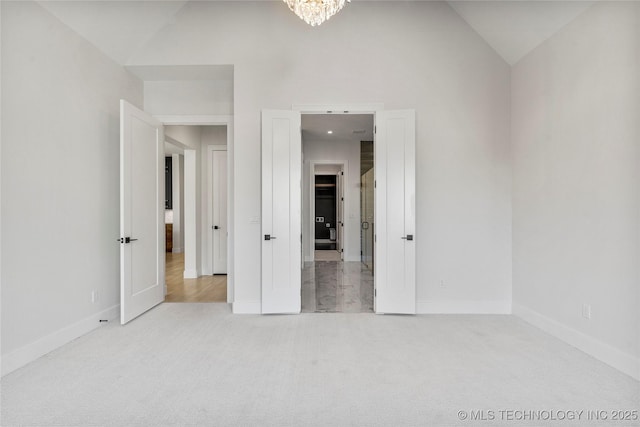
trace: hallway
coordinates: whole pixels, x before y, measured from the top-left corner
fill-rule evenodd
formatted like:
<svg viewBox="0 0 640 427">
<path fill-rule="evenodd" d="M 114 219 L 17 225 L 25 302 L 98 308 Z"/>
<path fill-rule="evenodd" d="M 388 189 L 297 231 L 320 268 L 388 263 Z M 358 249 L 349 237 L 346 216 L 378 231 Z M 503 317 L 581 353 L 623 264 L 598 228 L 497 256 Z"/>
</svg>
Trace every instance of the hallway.
<svg viewBox="0 0 640 427">
<path fill-rule="evenodd" d="M 183 279 L 184 267 L 184 253 L 174 253 L 166 252 L 166 273 L 167 293 L 165 297 L 165 302 L 227 302 L 227 275 L 208 275 L 202 276 L 196 279 Z"/>
<path fill-rule="evenodd" d="M 302 274 L 302 313 L 373 313 L 373 308 L 374 279 L 370 271 L 361 262 L 322 261 L 306 262 Z"/>
</svg>

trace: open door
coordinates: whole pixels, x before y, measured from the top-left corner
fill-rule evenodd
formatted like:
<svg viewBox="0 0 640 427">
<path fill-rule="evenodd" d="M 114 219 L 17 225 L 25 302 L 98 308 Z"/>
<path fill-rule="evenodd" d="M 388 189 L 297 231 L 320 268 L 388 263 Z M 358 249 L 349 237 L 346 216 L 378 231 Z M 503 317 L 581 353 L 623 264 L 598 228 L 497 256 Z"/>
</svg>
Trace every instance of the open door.
<svg viewBox="0 0 640 427">
<path fill-rule="evenodd" d="M 340 170 L 337 175 L 336 198 L 337 215 L 336 222 L 337 241 L 338 243 L 336 249 L 338 250 L 341 260 L 344 261 L 344 166 L 341 166 Z"/>
<path fill-rule="evenodd" d="M 301 309 L 301 222 L 301 164 L 302 160 L 301 133 L 301 116 L 299 112 L 287 111 L 263 110 L 262 115 L 262 300 L 262 313 L 299 313 Z"/>
<path fill-rule="evenodd" d="M 227 150 L 215 150 L 211 152 L 212 160 L 212 180 L 213 186 L 212 209 L 212 218 L 213 222 L 212 231 L 213 235 L 212 244 L 213 253 L 212 254 L 213 274 L 227 274 L 227 242 L 228 238 L 227 215 Z"/>
<path fill-rule="evenodd" d="M 375 312 L 382 313 L 416 314 L 415 210 L 415 110 L 400 110 L 398 111 L 380 111 L 376 113 L 375 154 L 375 248 L 374 252 L 375 262 L 374 274 L 376 290 Z"/>
<path fill-rule="evenodd" d="M 164 204 L 164 137 L 162 124 L 149 115 L 121 99 L 120 106 L 120 250 L 121 260 L 121 323 L 125 324 L 164 300 Z"/>
</svg>

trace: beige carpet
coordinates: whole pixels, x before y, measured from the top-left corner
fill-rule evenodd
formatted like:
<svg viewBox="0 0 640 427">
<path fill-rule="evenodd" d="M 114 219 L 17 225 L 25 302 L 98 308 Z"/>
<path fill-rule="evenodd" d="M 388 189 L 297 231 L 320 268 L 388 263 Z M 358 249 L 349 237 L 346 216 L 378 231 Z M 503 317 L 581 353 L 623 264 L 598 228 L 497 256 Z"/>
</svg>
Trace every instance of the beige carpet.
<svg viewBox="0 0 640 427">
<path fill-rule="evenodd" d="M 640 410 L 640 383 L 512 316 L 433 315 L 397 316 L 367 314 L 309 314 L 280 316 L 232 315 L 226 304 L 166 303 L 124 326 L 109 324 L 3 378 L 1 426 L 459 426 L 599 426 L 614 425 L 611 421 L 501 420 L 499 411 L 550 411 Z M 483 411 L 484 417 L 496 416 L 493 421 L 461 420 L 472 411 Z M 638 426 L 638 422 L 622 422 L 617 425 Z"/>
</svg>

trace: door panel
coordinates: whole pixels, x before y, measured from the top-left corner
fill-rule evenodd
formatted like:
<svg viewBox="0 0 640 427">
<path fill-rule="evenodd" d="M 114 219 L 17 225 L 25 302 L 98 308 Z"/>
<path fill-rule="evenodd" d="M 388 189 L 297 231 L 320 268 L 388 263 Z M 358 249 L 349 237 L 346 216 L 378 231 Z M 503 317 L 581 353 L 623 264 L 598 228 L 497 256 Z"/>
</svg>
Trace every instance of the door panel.
<svg viewBox="0 0 640 427">
<path fill-rule="evenodd" d="M 152 117 L 125 101 L 121 101 L 121 192 L 120 209 L 121 233 L 121 324 L 126 323 L 164 300 L 164 161 L 163 126 Z"/>
<path fill-rule="evenodd" d="M 301 233 L 301 147 L 300 112 L 264 110 L 262 114 L 262 301 L 262 313 L 299 313 L 301 309 L 301 277 L 300 273 Z"/>
<path fill-rule="evenodd" d="M 212 153 L 212 169 L 213 195 L 212 199 L 213 241 L 213 274 L 227 274 L 227 242 L 228 238 L 227 215 L 227 151 L 215 150 Z"/>
<path fill-rule="evenodd" d="M 375 169 L 375 214 L 376 222 L 375 239 L 375 255 L 376 313 L 393 313 L 416 314 L 415 254 L 415 113 L 412 109 L 400 111 L 381 111 L 376 114 Z"/>
</svg>

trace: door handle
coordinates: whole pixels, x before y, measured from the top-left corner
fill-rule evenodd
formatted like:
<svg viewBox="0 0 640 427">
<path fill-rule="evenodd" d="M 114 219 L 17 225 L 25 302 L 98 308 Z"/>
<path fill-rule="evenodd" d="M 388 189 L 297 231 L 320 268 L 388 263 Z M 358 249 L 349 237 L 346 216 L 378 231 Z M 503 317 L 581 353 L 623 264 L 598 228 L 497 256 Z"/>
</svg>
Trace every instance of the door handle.
<svg viewBox="0 0 640 427">
<path fill-rule="evenodd" d="M 410 234 L 404 237 L 401 237 L 401 239 L 406 239 L 404 240 L 412 241 L 414 240 L 414 236 Z"/>
<path fill-rule="evenodd" d="M 130 243 L 134 241 L 137 241 L 138 239 L 128 237 L 124 237 L 117 240 L 118 241 L 121 243 L 125 243 L 126 244 Z"/>
<path fill-rule="evenodd" d="M 274 236 L 272 236 L 268 234 L 267 234 L 265 235 L 264 236 L 264 240 L 268 241 L 269 240 L 273 240 L 277 238 Z"/>
</svg>

